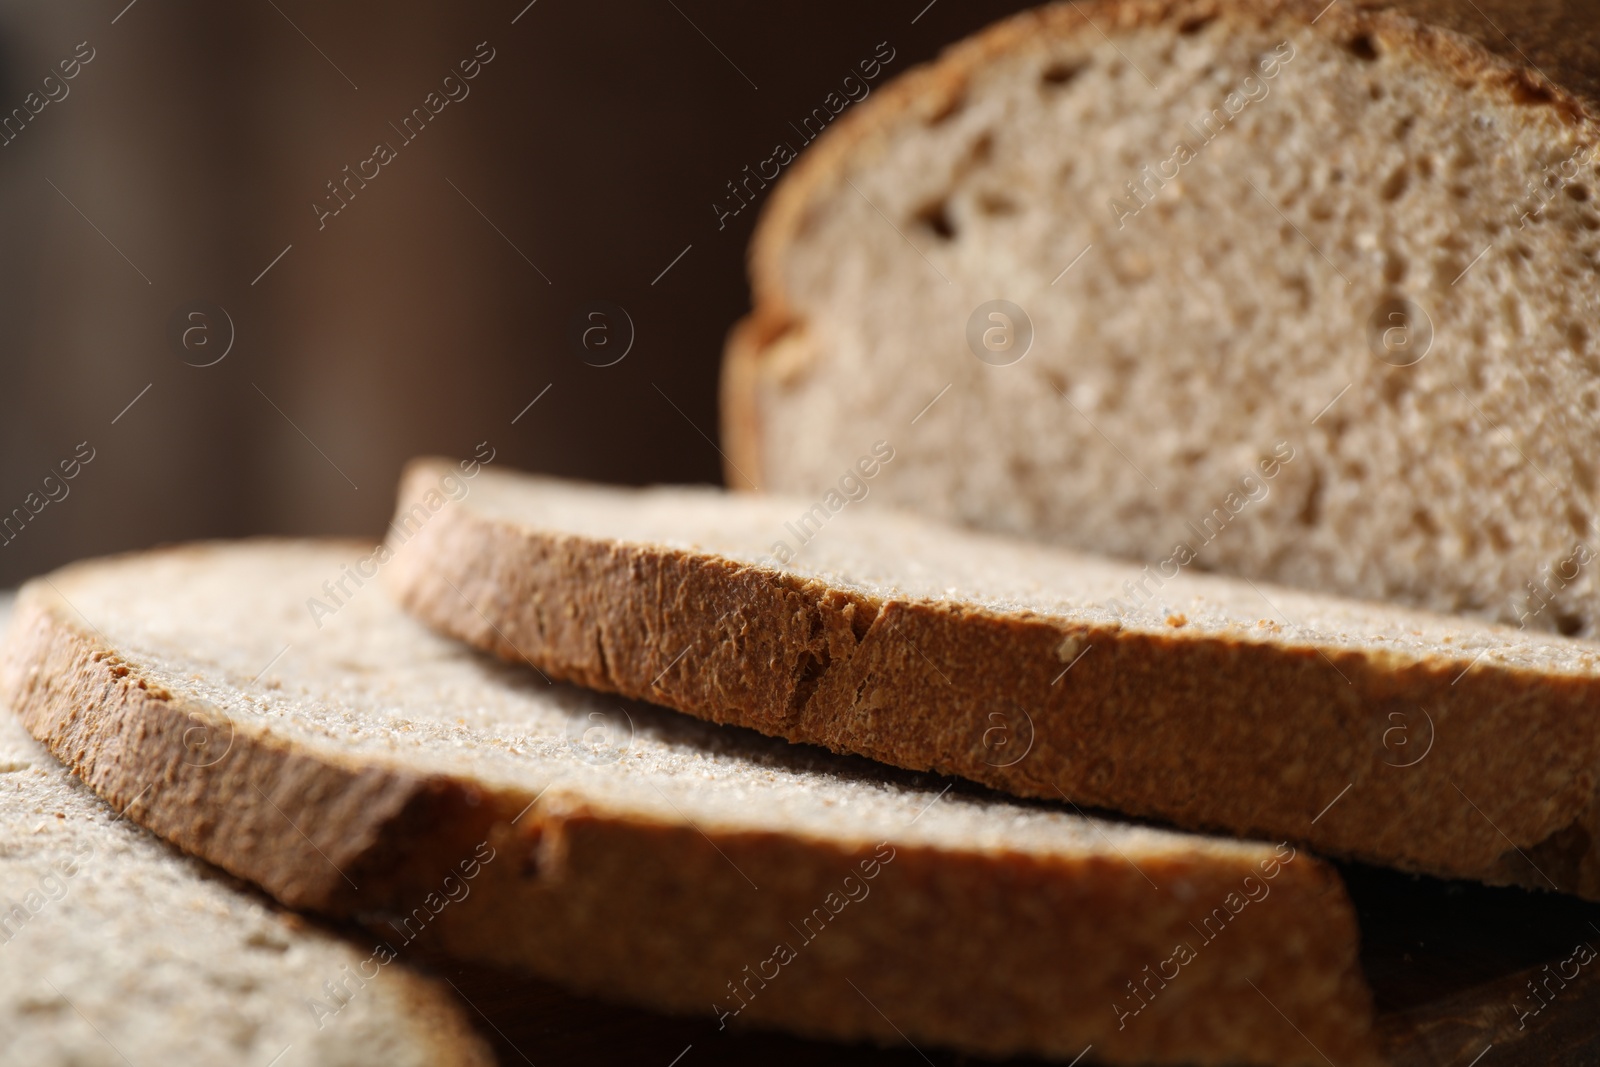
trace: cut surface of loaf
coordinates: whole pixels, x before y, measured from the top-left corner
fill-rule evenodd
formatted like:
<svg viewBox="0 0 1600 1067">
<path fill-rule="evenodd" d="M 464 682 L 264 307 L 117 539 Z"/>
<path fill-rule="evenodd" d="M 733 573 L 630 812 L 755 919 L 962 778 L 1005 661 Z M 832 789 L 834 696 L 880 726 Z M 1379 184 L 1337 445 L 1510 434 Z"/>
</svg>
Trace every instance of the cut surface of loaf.
<svg viewBox="0 0 1600 1067">
<path fill-rule="evenodd" d="M 808 501 L 699 488 L 621 489 L 487 470 L 468 483 L 440 460 L 413 463 L 403 482 L 387 570 L 405 607 L 449 634 L 581 684 L 653 700 L 707 718 L 922 770 L 961 775 L 1020 795 L 1071 800 L 1200 828 L 1299 841 L 1327 852 L 1409 870 L 1600 897 L 1596 781 L 1600 760 L 1600 646 L 1544 634 L 1209 575 L 1178 575 L 1146 606 L 1129 590 L 1144 578 L 1136 568 L 1051 547 L 965 531 L 865 502 L 841 506 L 797 548 L 795 532 L 812 514 Z"/>
<path fill-rule="evenodd" d="M 33 1067 L 94 1067 L 127 1063 L 352 1067 L 370 1064 L 492 1066 L 493 1057 L 465 1020 L 449 988 L 374 954 L 376 939 L 346 940 L 282 910 L 233 878 L 173 849 L 109 808 L 26 732 L 12 711 L 0 707 L 0 1062 Z"/>
<path fill-rule="evenodd" d="M 403 957 L 409 937 L 436 937 L 449 952 L 528 969 L 593 994 L 820 1036 L 1074 1058 L 1090 1043 L 1103 1062 L 1321 1063 L 1311 1043 L 1346 1064 L 1370 1055 L 1370 1002 L 1356 964 L 1356 923 L 1339 879 L 1325 863 L 1292 847 L 1193 836 L 1029 805 L 556 684 L 437 635 L 403 613 L 370 575 L 388 564 L 367 545 L 263 542 L 194 546 L 77 565 L 25 588 L 0 667 L 0 685 L 32 731 L 132 818 L 291 902 L 381 923 Z"/>
<path fill-rule="evenodd" d="M 1195 567 L 1584 636 L 1600 635 L 1600 465 L 1600 133 L 1594 104 L 1600 69 L 1600 4 L 1589 1 L 1518 3 L 1084 2 L 1031 11 L 992 28 L 863 100 L 804 154 L 770 196 L 751 251 L 755 311 L 729 341 L 723 395 L 728 484 L 820 496 L 882 439 L 896 455 L 870 487 L 875 496 L 954 520 L 1164 566 Z"/>
</svg>

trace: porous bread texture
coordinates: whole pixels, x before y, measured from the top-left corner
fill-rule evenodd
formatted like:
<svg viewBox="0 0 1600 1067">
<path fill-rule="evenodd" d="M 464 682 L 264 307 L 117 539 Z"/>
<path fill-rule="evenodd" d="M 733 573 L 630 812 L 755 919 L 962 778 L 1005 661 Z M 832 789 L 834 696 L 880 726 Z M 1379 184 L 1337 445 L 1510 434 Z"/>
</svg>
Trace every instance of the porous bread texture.
<svg viewBox="0 0 1600 1067">
<path fill-rule="evenodd" d="M 1131 590 L 1147 577 L 1133 567 L 1030 542 L 973 533 L 863 502 L 833 513 L 788 563 L 775 560 L 772 547 L 811 512 L 808 500 L 697 488 L 617 489 L 505 472 L 482 472 L 464 499 L 428 507 L 451 468 L 425 459 L 408 469 L 393 529 L 408 533 L 387 569 L 403 605 L 436 627 L 504 657 L 529 660 L 550 676 L 665 704 L 692 714 L 911 768 L 960 775 L 1016 794 L 1100 806 L 1185 826 L 1299 841 L 1320 851 L 1430 874 L 1600 896 L 1596 775 L 1600 764 L 1600 647 L 1544 634 L 1214 576 L 1179 574 L 1143 604 Z"/>
<path fill-rule="evenodd" d="M 1245 0 L 1208 4 L 1134 1 L 1045 7 L 1000 24 L 876 93 L 827 132 L 772 193 L 751 251 L 756 310 L 729 340 L 723 397 L 730 486 L 820 494 L 877 439 L 891 440 L 898 456 L 872 491 L 878 498 L 984 528 L 1026 535 L 1157 565 L 1185 543 L 1203 568 L 1587 637 L 1600 633 L 1600 496 L 1600 135 L 1592 96 L 1600 69 L 1600 3 L 1373 4 Z M 1033 324 L 1032 349 L 1010 366 L 981 363 L 965 339 L 969 315 L 997 297 L 1021 306 Z M 1273 480 L 1258 470 L 1281 442 L 1294 454 Z"/>
<path fill-rule="evenodd" d="M 126 1063 L 354 1067 L 365 1065 L 491 1067 L 494 1058 L 462 1017 L 463 1010 L 445 985 L 412 973 L 402 962 L 380 966 L 372 960 L 372 944 L 333 935 L 281 909 L 232 878 L 173 849 L 109 808 L 30 736 L 9 709 L 0 708 L 0 1062 L 35 1067 L 99 1067 Z M 345 992 L 336 998 L 323 985 L 331 981 Z M 10 617 L 10 597 L 5 597 L 0 616 Z"/>
<path fill-rule="evenodd" d="M 456 954 L 521 967 L 593 994 L 819 1036 L 1073 1058 L 1091 1043 L 1104 1062 L 1321 1063 L 1306 1037 L 1342 1063 L 1369 1061 L 1370 1001 L 1357 968 L 1355 919 L 1336 874 L 1311 855 L 1260 843 L 1197 837 L 1017 803 L 560 685 L 476 654 L 405 616 L 371 577 L 371 546 L 268 542 L 181 548 L 73 566 L 25 588 L 0 670 L 0 684 L 31 730 L 133 819 L 299 905 L 367 915 L 404 954 L 407 934 L 420 929 Z M 369 577 L 328 616 L 306 608 L 348 567 Z M 1194 957 L 1134 992 L 1186 942 Z"/>
</svg>

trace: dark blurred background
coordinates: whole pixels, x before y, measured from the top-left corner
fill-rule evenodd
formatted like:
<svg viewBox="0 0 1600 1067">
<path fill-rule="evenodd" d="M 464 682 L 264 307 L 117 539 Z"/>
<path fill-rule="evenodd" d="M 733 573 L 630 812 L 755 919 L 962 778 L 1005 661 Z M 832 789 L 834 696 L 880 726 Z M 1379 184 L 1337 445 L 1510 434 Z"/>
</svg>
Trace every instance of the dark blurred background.
<svg viewBox="0 0 1600 1067">
<path fill-rule="evenodd" d="M 183 539 L 264 533 L 381 535 L 401 462 L 418 453 L 468 454 L 488 440 L 497 464 L 615 482 L 720 481 L 715 390 L 723 336 L 749 305 L 743 257 L 761 202 L 718 225 L 728 183 L 759 162 L 881 42 L 895 52 L 874 87 L 1022 4 L 942 0 L 739 4 L 724 0 L 506 0 L 446 4 L 312 3 L 307 0 L 53 0 L 48 4 L 0 1 L 0 353 L 0 518 L 0 587 L 77 557 Z M 338 215 L 327 185 L 365 169 L 378 141 L 396 153 L 363 187 L 352 179 Z M 493 54 L 472 79 L 449 84 L 453 99 L 432 115 L 460 61 Z M 62 461 L 93 452 L 74 480 L 44 482 Z M 430 120 L 408 143 L 401 123 L 417 107 Z M 600 328 L 585 351 L 573 338 L 578 320 Z"/>
</svg>

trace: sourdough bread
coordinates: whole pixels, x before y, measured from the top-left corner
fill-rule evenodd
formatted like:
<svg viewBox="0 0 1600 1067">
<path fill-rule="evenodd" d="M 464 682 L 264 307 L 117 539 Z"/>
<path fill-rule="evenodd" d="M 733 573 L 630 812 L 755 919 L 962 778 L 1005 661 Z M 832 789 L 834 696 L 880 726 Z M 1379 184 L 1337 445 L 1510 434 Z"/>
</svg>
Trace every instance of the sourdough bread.
<svg viewBox="0 0 1600 1067">
<path fill-rule="evenodd" d="M 750 253 L 755 310 L 729 341 L 723 396 L 729 485 L 820 496 L 880 438 L 897 456 L 872 488 L 875 497 L 965 523 L 1124 557 L 1153 567 L 1190 554 L 1196 567 L 1582 636 L 1600 635 L 1600 466 L 1600 125 L 1600 4 L 1586 0 L 1369 3 L 1347 0 L 1085 0 L 1030 12 L 999 24 L 874 94 L 828 130 L 771 193 Z"/>
<path fill-rule="evenodd" d="M 186 547 L 70 567 L 25 588 L 0 670 L 0 684 L 30 728 L 97 790 L 155 831 L 297 905 L 365 916 L 395 939 L 428 936 L 454 954 L 524 968 L 599 996 L 820 1036 L 1074 1058 L 1090 1046 L 1102 1062 L 1277 1063 L 1365 1062 L 1370 1052 L 1370 1002 L 1357 969 L 1355 920 L 1339 879 L 1324 863 L 1291 847 L 1190 836 L 1016 802 L 559 685 L 438 636 L 401 612 L 369 574 L 386 558 L 367 546 L 268 542 Z"/>
<path fill-rule="evenodd" d="M 710 488 L 620 489 L 486 470 L 468 484 L 440 461 L 417 461 L 404 478 L 387 569 L 403 605 L 436 627 L 508 658 L 528 659 L 550 676 L 650 700 L 705 717 L 910 768 L 958 775 L 1021 795 L 1105 807 L 1190 827 L 1293 840 L 1332 854 L 1433 874 L 1600 896 L 1596 779 L 1600 762 L 1600 647 L 1553 636 L 1208 575 L 1181 575 L 1153 586 L 1138 569 L 1041 545 L 974 533 L 890 510 L 846 503 L 836 513 L 800 498 L 731 494 Z"/>
<path fill-rule="evenodd" d="M 0 711 L 0 1062 L 33 1067 L 87 1067 L 131 1063 L 298 1067 L 366 1065 L 492 1067 L 493 1057 L 467 1024 L 449 987 L 411 972 L 403 963 L 378 963 L 370 941 L 347 941 L 282 910 L 230 877 L 160 842 L 106 805 L 33 739 L 9 710 Z M 0 615 L 10 615 L 8 596 Z"/>
</svg>

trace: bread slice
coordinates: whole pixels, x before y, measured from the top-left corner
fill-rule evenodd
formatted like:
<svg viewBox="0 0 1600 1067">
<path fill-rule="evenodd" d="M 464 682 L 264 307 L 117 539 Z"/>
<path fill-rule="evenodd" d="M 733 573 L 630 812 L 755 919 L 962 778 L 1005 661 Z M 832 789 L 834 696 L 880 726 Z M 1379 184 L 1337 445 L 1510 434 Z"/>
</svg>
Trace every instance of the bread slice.
<svg viewBox="0 0 1600 1067">
<path fill-rule="evenodd" d="M 1321 0 L 1083 0 L 1024 14 L 997 25 L 851 107 L 766 196 L 750 259 L 755 311 L 729 342 L 723 395 L 729 485 L 821 496 L 883 439 L 895 456 L 869 487 L 874 497 L 964 523 L 1160 565 L 1190 566 L 1587 637 L 1600 635 L 1600 174 L 1600 6 L 1591 0 L 1364 3 Z"/>
<path fill-rule="evenodd" d="M 373 942 L 349 942 L 285 912 L 228 876 L 172 849 L 109 808 L 31 737 L 10 710 L 0 709 L 0 1062 L 35 1067 L 86 1067 L 115 1064 L 366 1065 L 489 1067 L 495 1062 L 448 987 L 377 955 Z M 5 597 L 0 616 L 10 616 L 10 597 Z"/>
<path fill-rule="evenodd" d="M 651 699 L 693 714 L 910 768 L 958 775 L 1021 795 L 1107 807 L 1184 826 L 1301 842 L 1320 851 L 1425 873 L 1600 896 L 1596 779 L 1600 762 L 1600 647 L 1551 636 L 1199 574 L 1154 582 L 1135 568 L 1039 545 L 972 533 L 867 504 L 826 505 L 701 488 L 619 489 L 485 470 L 469 483 L 441 461 L 417 461 L 404 477 L 387 570 L 405 607 L 447 633 L 585 686 Z"/>
<path fill-rule="evenodd" d="M 555 684 L 435 635 L 401 612 L 370 577 L 382 556 L 369 546 L 266 542 L 188 547 L 77 565 L 25 587 L 0 669 L 0 682 L 31 731 L 131 818 L 294 904 L 383 923 L 397 947 L 425 933 L 459 956 L 519 967 L 600 996 L 819 1036 L 1073 1058 L 1090 1046 L 1101 1062 L 1280 1063 L 1365 1062 L 1370 1051 L 1370 1001 L 1357 967 L 1355 918 L 1336 873 L 1293 847 L 1196 837 L 1028 805 Z M 335 589 L 332 615 L 307 609 Z"/>
</svg>

